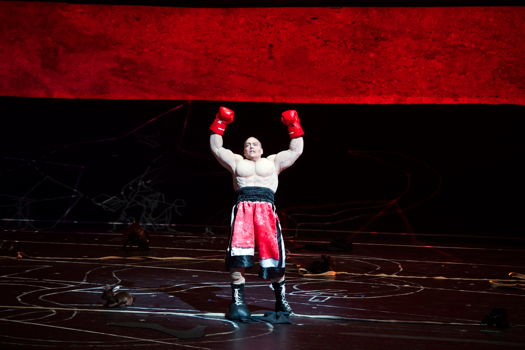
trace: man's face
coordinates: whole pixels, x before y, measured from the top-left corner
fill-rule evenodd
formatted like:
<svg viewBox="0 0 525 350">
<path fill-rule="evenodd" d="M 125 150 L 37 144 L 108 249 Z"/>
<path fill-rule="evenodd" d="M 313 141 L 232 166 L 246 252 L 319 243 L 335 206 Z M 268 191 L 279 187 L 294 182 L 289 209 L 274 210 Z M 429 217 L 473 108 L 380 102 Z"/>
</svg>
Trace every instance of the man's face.
<svg viewBox="0 0 525 350">
<path fill-rule="evenodd" d="M 250 137 L 245 141 L 244 146 L 244 156 L 246 159 L 255 161 L 261 158 L 263 151 L 261 144 L 256 138 L 252 137 Z"/>
</svg>

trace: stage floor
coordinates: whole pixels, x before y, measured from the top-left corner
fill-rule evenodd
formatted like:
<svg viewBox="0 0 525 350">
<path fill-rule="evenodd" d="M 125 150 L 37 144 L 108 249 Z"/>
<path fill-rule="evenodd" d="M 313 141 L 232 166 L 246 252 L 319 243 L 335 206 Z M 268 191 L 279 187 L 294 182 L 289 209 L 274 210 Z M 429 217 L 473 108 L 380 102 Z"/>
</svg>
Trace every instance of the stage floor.
<svg viewBox="0 0 525 350">
<path fill-rule="evenodd" d="M 0 339 L 0 349 L 135 349 L 382 349 L 492 349 L 525 348 L 525 291 L 517 287 L 525 282 L 509 276 L 510 272 L 525 273 L 525 240 L 518 237 L 491 237 L 365 233 L 348 235 L 351 245 L 335 246 L 331 234 L 320 232 L 288 239 L 289 261 L 287 268 L 287 297 L 296 314 L 290 317 L 291 324 L 237 323 L 224 319 L 224 313 L 231 299 L 228 273 L 224 271 L 223 259 L 227 238 L 223 232 L 194 227 L 151 235 L 151 248 L 145 251 L 137 248 L 122 250 L 123 234 L 107 232 L 87 233 L 61 232 L 2 232 Z M 273 293 L 268 283 L 259 279 L 255 270 L 247 274 L 247 302 L 252 313 L 260 314 L 273 309 Z M 133 307 L 109 308 L 103 306 L 102 289 L 107 284 L 118 284 L 136 297 Z M 306 277 L 299 274 L 296 265 L 306 266 L 319 259 L 323 253 L 335 259 L 336 277 Z M 483 318 L 497 308 L 506 310 L 509 328 L 481 325 Z M 508 286 L 492 286 L 489 280 L 499 280 Z"/>
</svg>

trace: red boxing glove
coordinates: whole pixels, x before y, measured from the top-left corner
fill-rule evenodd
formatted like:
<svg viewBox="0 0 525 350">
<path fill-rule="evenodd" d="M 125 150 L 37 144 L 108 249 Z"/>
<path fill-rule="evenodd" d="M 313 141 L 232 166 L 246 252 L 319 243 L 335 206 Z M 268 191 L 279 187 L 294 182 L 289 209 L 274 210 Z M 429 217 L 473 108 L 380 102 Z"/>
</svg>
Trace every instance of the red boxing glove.
<svg viewBox="0 0 525 350">
<path fill-rule="evenodd" d="M 218 112 L 216 115 L 215 119 L 211 125 L 210 130 L 217 134 L 222 135 L 223 135 L 228 124 L 232 123 L 234 119 L 234 112 L 231 110 L 225 107 L 220 107 Z"/>
<path fill-rule="evenodd" d="M 304 132 L 300 124 L 300 122 L 297 111 L 293 110 L 289 110 L 284 112 L 283 111 L 281 119 L 282 123 L 288 127 L 288 132 L 291 139 L 300 137 L 304 135 Z"/>
</svg>

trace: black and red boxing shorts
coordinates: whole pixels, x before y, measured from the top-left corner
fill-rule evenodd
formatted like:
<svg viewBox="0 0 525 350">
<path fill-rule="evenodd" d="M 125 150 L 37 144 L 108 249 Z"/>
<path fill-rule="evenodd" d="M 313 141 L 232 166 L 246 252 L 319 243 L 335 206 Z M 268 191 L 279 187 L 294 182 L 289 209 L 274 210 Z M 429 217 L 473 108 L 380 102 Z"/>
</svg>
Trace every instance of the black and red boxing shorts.
<svg viewBox="0 0 525 350">
<path fill-rule="evenodd" d="M 237 192 L 237 202 L 232 211 L 231 237 L 229 246 L 227 250 L 226 265 L 227 269 L 238 267 L 249 268 L 254 266 L 253 258 L 257 249 L 260 267 L 259 276 L 265 279 L 272 279 L 282 277 L 285 272 L 285 250 L 279 221 L 274 204 L 274 193 L 271 189 L 263 187 L 241 187 Z"/>
</svg>

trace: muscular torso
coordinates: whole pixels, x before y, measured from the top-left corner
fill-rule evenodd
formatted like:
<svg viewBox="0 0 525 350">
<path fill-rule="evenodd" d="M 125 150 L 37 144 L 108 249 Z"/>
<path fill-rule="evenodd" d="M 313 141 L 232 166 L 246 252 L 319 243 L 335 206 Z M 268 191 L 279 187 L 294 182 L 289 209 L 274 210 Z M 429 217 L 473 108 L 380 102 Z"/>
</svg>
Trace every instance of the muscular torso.
<svg viewBox="0 0 525 350">
<path fill-rule="evenodd" d="M 253 161 L 239 157 L 236 161 L 236 166 L 233 175 L 234 188 L 237 189 L 248 186 L 256 186 L 269 188 L 276 192 L 278 185 L 278 174 L 273 159 L 276 156 L 271 156 L 268 158 L 262 158 L 256 161 Z"/>
<path fill-rule="evenodd" d="M 236 191 L 242 187 L 255 186 L 268 188 L 276 192 L 278 185 L 278 175 L 284 170 L 293 164 L 302 153 L 303 149 L 303 137 L 291 139 L 289 148 L 276 154 L 269 155 L 268 157 L 252 156 L 246 156 L 246 158 L 238 154 L 234 154 L 231 150 L 224 148 L 222 136 L 214 133 L 210 137 L 210 146 L 213 153 L 217 160 L 233 175 L 233 186 Z M 254 152 L 252 148 L 249 152 Z"/>
</svg>

